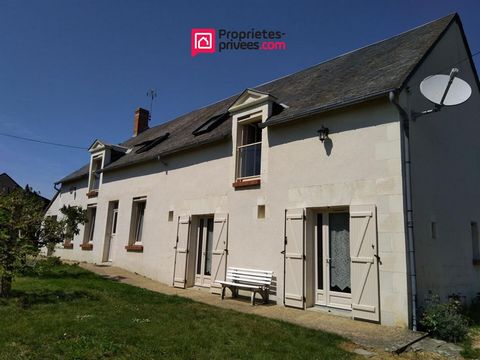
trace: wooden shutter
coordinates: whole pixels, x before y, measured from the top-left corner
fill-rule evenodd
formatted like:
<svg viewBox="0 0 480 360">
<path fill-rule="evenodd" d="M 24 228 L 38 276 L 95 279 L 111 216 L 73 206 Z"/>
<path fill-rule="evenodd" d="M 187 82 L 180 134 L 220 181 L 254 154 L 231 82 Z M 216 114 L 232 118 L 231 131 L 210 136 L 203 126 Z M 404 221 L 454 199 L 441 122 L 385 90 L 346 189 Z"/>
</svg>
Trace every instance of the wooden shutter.
<svg viewBox="0 0 480 360">
<path fill-rule="evenodd" d="M 177 233 L 175 249 L 174 271 L 173 284 L 174 287 L 185 288 L 186 284 L 187 258 L 190 233 L 190 216 L 184 216 L 186 215 L 178 217 Z"/>
<path fill-rule="evenodd" d="M 285 273 L 284 286 L 284 304 L 287 306 L 304 309 L 304 236 L 305 218 L 303 209 L 287 209 L 285 212 L 285 237 L 284 260 Z"/>
<path fill-rule="evenodd" d="M 221 294 L 221 285 L 215 281 L 220 280 L 225 280 L 227 257 L 228 235 L 228 214 L 215 214 L 214 219 L 213 240 L 212 259 L 211 292 L 217 294 Z"/>
<path fill-rule="evenodd" d="M 377 238 L 376 211 L 375 205 L 356 205 L 350 207 L 350 238 L 351 274 L 352 296 L 352 308 L 354 318 L 376 321 L 380 321 L 379 296 L 378 263 L 377 255 L 378 253 Z"/>
</svg>

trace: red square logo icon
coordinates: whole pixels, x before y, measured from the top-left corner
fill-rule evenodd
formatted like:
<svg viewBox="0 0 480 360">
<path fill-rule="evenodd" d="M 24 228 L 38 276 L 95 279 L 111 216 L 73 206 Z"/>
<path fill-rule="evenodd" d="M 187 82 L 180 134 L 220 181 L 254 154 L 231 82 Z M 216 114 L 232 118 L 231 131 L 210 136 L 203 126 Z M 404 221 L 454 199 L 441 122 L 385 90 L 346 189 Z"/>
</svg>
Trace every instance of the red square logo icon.
<svg viewBox="0 0 480 360">
<path fill-rule="evenodd" d="M 215 29 L 192 29 L 191 36 L 191 53 L 192 57 L 197 55 L 199 53 L 215 53 Z"/>
</svg>

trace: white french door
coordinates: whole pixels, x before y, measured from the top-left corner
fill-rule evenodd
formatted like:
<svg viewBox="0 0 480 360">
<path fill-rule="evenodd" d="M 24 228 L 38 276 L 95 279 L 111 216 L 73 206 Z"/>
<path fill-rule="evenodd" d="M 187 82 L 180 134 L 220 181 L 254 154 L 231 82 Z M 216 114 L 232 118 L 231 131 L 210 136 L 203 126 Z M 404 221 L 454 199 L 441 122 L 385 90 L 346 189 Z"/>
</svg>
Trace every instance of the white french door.
<svg viewBox="0 0 480 360">
<path fill-rule="evenodd" d="M 351 288 L 350 230 L 350 218 L 348 210 L 339 211 L 323 212 L 317 214 L 317 219 L 315 232 L 316 262 L 316 272 L 315 276 L 316 294 L 316 304 L 350 310 L 352 301 Z"/>
<path fill-rule="evenodd" d="M 200 217 L 198 220 L 195 268 L 195 285 L 200 286 L 209 287 L 211 282 L 212 266 L 213 238 L 214 217 Z"/>
<path fill-rule="evenodd" d="M 112 206 L 114 206 L 112 210 L 112 217 L 109 242 L 108 253 L 107 261 L 112 262 L 114 257 L 113 254 L 114 250 L 114 246 L 116 238 L 117 225 L 118 215 L 118 203 L 116 203 Z"/>
</svg>

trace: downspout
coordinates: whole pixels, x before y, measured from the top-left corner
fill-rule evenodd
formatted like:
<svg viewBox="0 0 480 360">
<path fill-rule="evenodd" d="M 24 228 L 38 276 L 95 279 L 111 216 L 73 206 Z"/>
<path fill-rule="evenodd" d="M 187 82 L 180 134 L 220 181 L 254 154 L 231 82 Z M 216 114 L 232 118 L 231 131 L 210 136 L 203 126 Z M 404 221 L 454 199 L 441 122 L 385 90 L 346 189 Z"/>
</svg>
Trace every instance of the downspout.
<svg viewBox="0 0 480 360">
<path fill-rule="evenodd" d="M 402 147 L 404 167 L 404 191 L 406 210 L 406 222 L 408 249 L 408 256 L 409 276 L 411 292 L 411 321 L 413 331 L 417 331 L 417 289 L 416 274 L 414 238 L 412 196 L 411 173 L 411 161 L 409 133 L 409 117 L 405 110 L 401 107 L 397 101 L 397 94 L 393 91 L 389 91 L 389 101 L 396 107 L 400 114 L 403 138 Z"/>
</svg>

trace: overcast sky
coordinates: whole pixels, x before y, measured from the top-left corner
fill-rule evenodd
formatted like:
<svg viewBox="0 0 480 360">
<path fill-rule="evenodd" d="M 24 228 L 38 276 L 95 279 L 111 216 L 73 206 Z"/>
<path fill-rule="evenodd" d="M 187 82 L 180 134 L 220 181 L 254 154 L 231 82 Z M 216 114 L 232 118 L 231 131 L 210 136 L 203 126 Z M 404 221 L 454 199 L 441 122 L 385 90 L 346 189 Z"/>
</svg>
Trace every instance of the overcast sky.
<svg viewBox="0 0 480 360">
<path fill-rule="evenodd" d="M 68 1 L 0 1 L 0 132 L 20 136 L 87 147 L 97 138 L 114 143 L 120 142 L 132 136 L 133 113 L 136 107 L 149 107 L 146 91 L 156 87 L 158 96 L 154 103 L 152 126 L 262 83 L 291 73 L 341 54 L 400 33 L 453 12 L 460 14 L 472 52 L 480 50 L 480 4 L 479 0 L 461 1 L 384 0 L 380 1 L 234 1 Z M 49 198 L 54 194 L 53 183 L 87 162 L 89 154 L 86 150 L 70 149 L 28 142 L 0 136 L 0 173 L 6 172 L 22 185 L 29 184 Z M 190 52 L 190 33 L 192 28 L 222 28 L 235 31 L 252 29 L 280 31 L 286 34 L 287 51 L 231 51 L 213 54 L 201 54 L 192 58 Z M 480 56 L 476 56 L 477 69 Z"/>
</svg>

